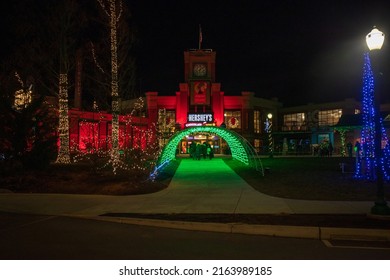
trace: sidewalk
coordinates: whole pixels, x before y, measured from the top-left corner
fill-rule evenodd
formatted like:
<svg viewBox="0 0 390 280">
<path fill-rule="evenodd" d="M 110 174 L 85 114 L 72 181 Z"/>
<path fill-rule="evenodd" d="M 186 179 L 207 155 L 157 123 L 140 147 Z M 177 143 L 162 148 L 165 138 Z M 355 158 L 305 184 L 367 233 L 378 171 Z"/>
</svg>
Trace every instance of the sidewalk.
<svg viewBox="0 0 390 280">
<path fill-rule="evenodd" d="M 257 192 L 232 170 L 220 159 L 194 161 L 190 159 L 184 159 L 180 164 L 168 188 L 160 192 L 146 195 L 128 196 L 73 195 L 49 194 L 16 194 L 10 193 L 0 194 L 0 211 L 7 212 L 52 215 L 65 215 L 112 220 L 124 222 L 124 218 L 100 217 L 107 213 L 182 214 L 187 213 L 196 214 L 206 213 L 243 214 L 368 214 L 373 202 L 317 201 L 311 201 L 287 199 L 273 197 Z M 390 230 L 388 230 L 388 238 L 390 241 Z"/>
</svg>

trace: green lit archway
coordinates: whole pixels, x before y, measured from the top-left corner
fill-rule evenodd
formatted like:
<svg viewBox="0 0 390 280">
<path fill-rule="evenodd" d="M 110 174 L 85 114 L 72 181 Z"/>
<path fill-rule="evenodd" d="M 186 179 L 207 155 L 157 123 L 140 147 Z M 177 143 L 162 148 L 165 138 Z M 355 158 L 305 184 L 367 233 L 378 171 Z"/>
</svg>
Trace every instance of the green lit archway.
<svg viewBox="0 0 390 280">
<path fill-rule="evenodd" d="M 159 158 L 157 162 L 157 169 L 165 165 L 170 161 L 175 158 L 176 154 L 177 147 L 180 141 L 187 135 L 195 133 L 204 132 L 215 134 L 224 139 L 230 147 L 232 158 L 252 167 L 257 170 L 261 172 L 262 175 L 264 175 L 264 171 L 260 160 L 257 153 L 251 144 L 243 137 L 237 133 L 228 129 L 218 127 L 214 126 L 200 126 L 198 127 L 193 127 L 182 130 L 177 132 L 171 137 L 169 141 L 163 149 Z"/>
</svg>

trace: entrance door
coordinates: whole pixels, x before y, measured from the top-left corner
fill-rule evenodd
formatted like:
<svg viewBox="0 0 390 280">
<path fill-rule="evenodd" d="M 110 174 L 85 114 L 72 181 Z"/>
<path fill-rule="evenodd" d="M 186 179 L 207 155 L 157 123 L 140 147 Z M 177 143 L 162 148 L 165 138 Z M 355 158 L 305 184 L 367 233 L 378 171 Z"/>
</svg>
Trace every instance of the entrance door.
<svg viewBox="0 0 390 280">
<path fill-rule="evenodd" d="M 202 144 L 205 142 L 211 146 L 214 152 L 214 154 L 218 154 L 221 153 L 221 143 L 220 145 L 221 139 L 217 136 L 213 135 L 201 134 L 196 134 L 198 135 L 193 135 L 183 138 L 179 144 L 178 150 L 179 150 L 181 154 L 189 154 L 190 152 L 190 146 L 193 141 L 196 144 Z"/>
</svg>

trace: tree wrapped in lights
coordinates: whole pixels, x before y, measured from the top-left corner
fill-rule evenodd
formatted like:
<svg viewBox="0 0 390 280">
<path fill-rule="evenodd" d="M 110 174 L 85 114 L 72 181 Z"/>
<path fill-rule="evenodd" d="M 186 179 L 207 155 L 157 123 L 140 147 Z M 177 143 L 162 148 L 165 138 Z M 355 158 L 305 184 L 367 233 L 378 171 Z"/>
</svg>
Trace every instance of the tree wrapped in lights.
<svg viewBox="0 0 390 280">
<path fill-rule="evenodd" d="M 122 1 L 119 1 L 119 13 L 117 13 L 117 5 L 116 0 L 109 0 L 109 11 L 107 10 L 103 0 L 97 0 L 109 18 L 110 29 L 111 49 L 111 86 L 112 108 L 112 145 L 110 159 L 113 169 L 114 173 L 120 164 L 119 151 L 119 98 L 118 75 L 117 48 L 117 24 L 119 20 L 121 15 L 122 5 Z"/>
<path fill-rule="evenodd" d="M 73 51 L 77 41 L 73 38 L 75 30 L 80 29 L 80 25 L 77 24 L 76 17 L 80 15 L 77 2 L 73 1 L 67 1 L 57 7 L 57 11 L 60 15 L 58 21 L 59 26 L 54 24 L 55 28 L 60 29 L 51 32 L 58 32 L 58 38 L 56 42 L 59 51 L 59 59 L 58 88 L 58 127 L 59 145 L 56 163 L 67 164 L 71 163 L 70 154 L 70 150 L 69 143 L 70 145 L 69 132 L 69 118 L 68 113 L 69 109 L 68 100 L 68 90 L 69 86 L 68 79 L 68 74 L 71 68 L 71 60 Z"/>
<path fill-rule="evenodd" d="M 346 149 L 347 151 L 346 142 L 346 129 L 338 129 L 339 133 L 340 133 L 341 143 L 341 156 L 344 157 L 347 155 Z"/>
<path fill-rule="evenodd" d="M 67 74 L 63 73 L 60 73 L 59 78 L 59 125 L 58 130 L 60 145 L 56 162 L 59 163 L 66 164 L 70 163 L 69 137 L 69 129 L 68 106 L 68 93 L 67 89 L 68 85 L 67 78 Z"/>
<path fill-rule="evenodd" d="M 371 180 L 376 180 L 376 169 L 379 167 L 385 180 L 389 180 L 390 169 L 389 146 L 388 139 L 383 124 L 382 119 L 380 119 L 381 141 L 385 146 L 382 155 L 375 155 L 375 136 L 376 126 L 375 122 L 376 114 L 380 114 L 379 108 L 375 108 L 374 91 L 374 75 L 371 66 L 370 58 L 368 52 L 364 56 L 363 81 L 362 98 L 362 112 L 363 126 L 361 134 L 361 139 L 362 155 L 357 154 L 357 158 L 361 156 L 361 159 L 357 161 L 355 175 L 356 178 Z"/>
</svg>

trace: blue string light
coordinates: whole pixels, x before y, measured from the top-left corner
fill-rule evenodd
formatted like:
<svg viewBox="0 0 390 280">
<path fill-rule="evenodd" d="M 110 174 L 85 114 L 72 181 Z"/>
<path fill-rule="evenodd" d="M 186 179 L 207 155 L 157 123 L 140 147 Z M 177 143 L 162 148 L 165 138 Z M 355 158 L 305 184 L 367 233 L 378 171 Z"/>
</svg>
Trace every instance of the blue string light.
<svg viewBox="0 0 390 280">
<path fill-rule="evenodd" d="M 373 73 L 370 60 L 369 53 L 365 53 L 364 56 L 363 79 L 362 98 L 362 115 L 363 125 L 361 133 L 361 140 L 362 154 L 356 156 L 360 157 L 356 165 L 355 178 L 361 179 L 372 180 L 376 179 L 375 170 L 380 167 L 384 180 L 389 181 L 390 179 L 390 153 L 388 139 L 384 128 L 382 119 L 380 119 L 381 138 L 382 143 L 386 143 L 381 159 L 375 155 L 375 119 L 376 115 L 381 113 L 375 108 L 374 97 L 374 90 L 375 86 Z"/>
</svg>

